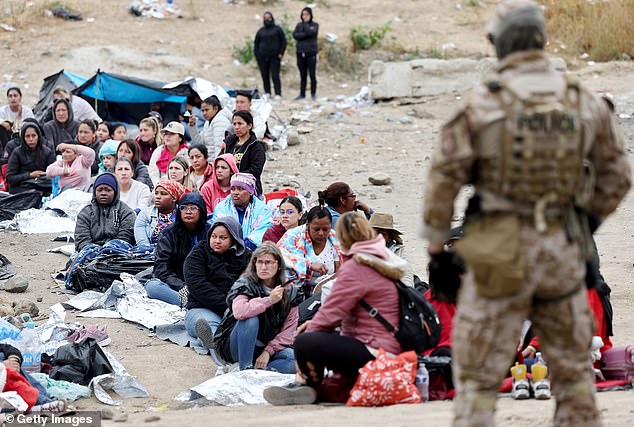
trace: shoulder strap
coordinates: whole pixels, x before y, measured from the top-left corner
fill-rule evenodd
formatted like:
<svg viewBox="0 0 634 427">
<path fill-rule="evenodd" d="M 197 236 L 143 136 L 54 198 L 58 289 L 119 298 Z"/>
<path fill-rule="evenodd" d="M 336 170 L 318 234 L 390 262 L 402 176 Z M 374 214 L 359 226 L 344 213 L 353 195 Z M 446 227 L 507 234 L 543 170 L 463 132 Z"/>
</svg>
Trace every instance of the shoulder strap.
<svg viewBox="0 0 634 427">
<path fill-rule="evenodd" d="M 379 311 L 371 306 L 363 299 L 359 301 L 360 305 L 369 313 L 370 317 L 374 318 L 382 324 L 389 332 L 393 334 L 395 333 L 395 329 L 392 324 L 387 321 L 379 312 Z"/>
</svg>

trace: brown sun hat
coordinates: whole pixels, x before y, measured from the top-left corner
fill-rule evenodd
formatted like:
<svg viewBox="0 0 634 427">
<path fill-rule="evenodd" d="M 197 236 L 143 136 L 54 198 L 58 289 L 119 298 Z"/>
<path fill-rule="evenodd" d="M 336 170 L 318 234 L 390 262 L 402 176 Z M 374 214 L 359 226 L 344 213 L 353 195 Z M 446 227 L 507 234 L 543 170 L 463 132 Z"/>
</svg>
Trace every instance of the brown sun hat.
<svg viewBox="0 0 634 427">
<path fill-rule="evenodd" d="M 369 224 L 374 228 L 393 231 L 396 234 L 401 235 L 402 233 L 394 227 L 394 222 L 392 214 L 386 213 L 374 213 L 370 219 Z"/>
</svg>

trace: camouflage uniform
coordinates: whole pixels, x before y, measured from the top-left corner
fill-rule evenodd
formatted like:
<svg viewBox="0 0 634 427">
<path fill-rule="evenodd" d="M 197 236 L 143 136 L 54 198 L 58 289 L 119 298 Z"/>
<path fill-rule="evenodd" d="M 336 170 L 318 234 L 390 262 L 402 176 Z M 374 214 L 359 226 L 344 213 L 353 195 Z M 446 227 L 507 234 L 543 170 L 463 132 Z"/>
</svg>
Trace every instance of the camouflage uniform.
<svg viewBox="0 0 634 427">
<path fill-rule="evenodd" d="M 494 75 L 481 87 L 477 88 L 459 111 L 442 129 L 440 143 L 435 151 L 425 193 L 424 234 L 431 242 L 442 242 L 449 236 L 454 200 L 462 186 L 472 183 L 480 200 L 481 214 L 465 231 L 465 241 L 477 226 L 488 232 L 480 243 L 494 247 L 490 260 L 466 259 L 469 270 L 460 292 L 453 333 L 453 355 L 457 393 L 455 401 L 455 426 L 493 426 L 496 393 L 512 362 L 524 319 L 531 319 L 549 365 L 556 401 L 555 426 L 599 426 L 600 422 L 594 399 L 589 347 L 593 331 L 593 320 L 588 309 L 583 282 L 585 263 L 580 244 L 571 239 L 571 224 L 580 224 L 569 219 L 572 205 L 581 206 L 590 214 L 601 220 L 614 211 L 630 187 L 630 170 L 613 116 L 605 103 L 572 79 L 553 70 L 545 53 L 540 48 L 510 52 L 502 58 Z M 579 187 L 590 181 L 590 197 L 584 201 L 577 200 Z M 593 165 L 593 180 L 583 180 L 583 160 Z M 516 231 L 498 239 L 496 225 L 515 224 L 502 229 Z M 517 257 L 507 255 L 508 241 L 517 241 Z M 487 286 L 499 278 L 497 288 Z M 479 261 L 490 263 L 483 268 Z"/>
</svg>

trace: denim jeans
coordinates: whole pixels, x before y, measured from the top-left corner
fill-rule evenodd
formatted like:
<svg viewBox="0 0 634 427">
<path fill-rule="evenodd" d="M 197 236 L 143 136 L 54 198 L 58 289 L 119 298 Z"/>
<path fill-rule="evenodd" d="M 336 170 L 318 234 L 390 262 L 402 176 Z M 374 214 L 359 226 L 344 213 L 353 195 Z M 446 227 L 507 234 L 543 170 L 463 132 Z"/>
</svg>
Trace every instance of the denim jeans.
<svg viewBox="0 0 634 427">
<path fill-rule="evenodd" d="M 191 337 L 197 338 L 197 335 L 195 329 L 196 322 L 201 318 L 206 320 L 210 326 L 213 334 L 215 332 L 222 318 L 214 312 L 208 309 L 200 308 L 195 308 L 187 310 L 184 320 L 186 329 L 188 333 Z"/>
<path fill-rule="evenodd" d="M 154 278 L 148 281 L 145 285 L 145 289 L 147 294 L 149 298 L 156 299 L 163 301 L 167 303 L 175 305 L 180 307 L 181 303 L 178 296 L 178 292 L 173 289 L 167 284 L 158 279 Z"/>
<path fill-rule="evenodd" d="M 257 340 L 257 336 L 259 328 L 259 318 L 256 316 L 242 320 L 238 320 L 230 336 L 230 347 L 231 355 L 234 361 L 238 361 L 241 370 L 253 368 L 254 358 L 256 354 L 256 346 L 258 355 L 262 353 L 264 345 Z M 292 348 L 285 348 L 271 356 L 267 367 L 282 373 L 290 374 L 295 373 L 294 352 Z"/>
</svg>

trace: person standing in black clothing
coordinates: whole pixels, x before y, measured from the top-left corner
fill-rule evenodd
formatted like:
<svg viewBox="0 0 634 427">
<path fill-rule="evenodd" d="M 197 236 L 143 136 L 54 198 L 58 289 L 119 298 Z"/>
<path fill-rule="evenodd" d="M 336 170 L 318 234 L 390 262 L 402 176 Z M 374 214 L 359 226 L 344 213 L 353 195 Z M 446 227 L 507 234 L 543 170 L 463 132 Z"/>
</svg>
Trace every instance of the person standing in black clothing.
<svg viewBox="0 0 634 427">
<path fill-rule="evenodd" d="M 300 100 L 305 99 L 306 94 L 307 74 L 310 73 L 311 85 L 311 98 L 315 101 L 317 84 L 316 77 L 316 72 L 318 49 L 318 36 L 319 24 L 313 21 L 313 15 L 311 7 L 304 7 L 301 13 L 301 22 L 297 24 L 293 32 L 293 36 L 297 42 L 297 63 L 300 74 L 300 93 L 296 100 Z"/>
<path fill-rule="evenodd" d="M 270 81 L 272 77 L 275 93 L 275 95 L 281 97 L 280 64 L 287 45 L 285 34 L 281 27 L 275 24 L 274 17 L 270 11 L 266 11 L 263 16 L 263 25 L 256 34 L 254 42 L 254 54 L 263 79 L 264 92 L 269 95 L 271 94 Z"/>
</svg>

